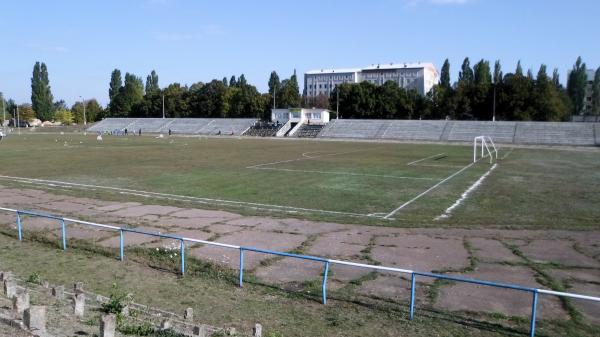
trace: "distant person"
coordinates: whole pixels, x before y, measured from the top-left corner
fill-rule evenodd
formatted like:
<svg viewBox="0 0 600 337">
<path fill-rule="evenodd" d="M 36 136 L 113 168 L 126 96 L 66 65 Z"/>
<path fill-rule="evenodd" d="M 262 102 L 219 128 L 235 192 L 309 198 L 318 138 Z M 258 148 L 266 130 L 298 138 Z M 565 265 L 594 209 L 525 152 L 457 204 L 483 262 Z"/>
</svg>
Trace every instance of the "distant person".
<svg viewBox="0 0 600 337">
<path fill-rule="evenodd" d="M 221 135 L 221 130 L 218 130 L 217 135 Z"/>
<path fill-rule="evenodd" d="M 143 129 L 139 128 L 138 133 L 139 136 L 143 135 L 142 134 L 142 130 Z"/>
<path fill-rule="evenodd" d="M 124 131 L 125 136 L 129 135 L 128 134 L 128 130 L 126 128 Z"/>
<path fill-rule="evenodd" d="M 172 130 L 170 129 L 168 129 L 168 135 L 171 136 L 172 134 Z"/>
<path fill-rule="evenodd" d="M 5 135 L 4 134 L 1 130 L 0 132 L 0 141 L 2 141 Z"/>
</svg>

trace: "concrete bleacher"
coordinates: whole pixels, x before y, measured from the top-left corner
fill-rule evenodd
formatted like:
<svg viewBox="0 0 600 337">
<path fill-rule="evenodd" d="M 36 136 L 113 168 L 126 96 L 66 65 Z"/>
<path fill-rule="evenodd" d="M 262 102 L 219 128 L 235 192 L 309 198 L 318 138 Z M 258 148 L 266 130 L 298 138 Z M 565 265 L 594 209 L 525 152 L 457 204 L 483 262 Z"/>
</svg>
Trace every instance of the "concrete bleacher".
<svg viewBox="0 0 600 337">
<path fill-rule="evenodd" d="M 300 128 L 295 134 L 295 137 L 300 138 L 314 138 L 318 136 L 321 131 L 324 127 L 324 125 L 322 124 L 303 124 Z"/>
<path fill-rule="evenodd" d="M 448 138 L 441 140 L 456 141 L 472 141 L 475 137 L 483 135 L 491 137 L 495 142 L 502 143 L 512 143 L 515 132 L 516 122 L 503 122 L 499 121 L 497 122 L 475 121 L 454 121 L 450 129 L 449 128 Z"/>
<path fill-rule="evenodd" d="M 600 145 L 600 123 L 545 122 L 466 121 L 423 120 L 332 120 L 317 137 L 324 138 L 375 139 L 404 140 L 461 142 L 471 142 L 474 137 L 483 135 L 490 136 L 496 143 L 515 144 L 570 145 Z"/>
<path fill-rule="evenodd" d="M 121 131 L 127 129 L 131 132 L 135 132 L 140 129 L 145 133 L 167 133 L 169 129 L 176 134 L 191 134 L 214 135 L 218 134 L 227 135 L 240 135 L 254 123 L 256 119 L 213 118 L 215 119 L 206 118 L 106 118 L 86 130 L 90 132 L 111 132 L 117 130 Z"/>
<path fill-rule="evenodd" d="M 439 121 L 429 120 L 392 120 L 380 138 L 387 139 L 416 140 L 439 141 L 445 127 L 448 122 L 444 120 Z"/>
<path fill-rule="evenodd" d="M 550 122 L 518 122 L 516 126 L 514 141 L 515 143 L 526 144 L 570 145 L 595 145 L 594 132 L 594 124 L 590 123 L 572 123 Z"/>
<path fill-rule="evenodd" d="M 159 118 L 141 118 L 137 119 L 128 125 L 128 131 L 135 132 L 140 129 L 144 132 L 148 132 L 153 133 L 157 132 L 166 124 L 165 119 Z"/>
<path fill-rule="evenodd" d="M 471 142 L 474 137 L 482 135 L 489 136 L 497 143 L 512 144 L 573 145 L 591 146 L 600 144 L 600 123 L 552 122 L 456 121 L 434 120 L 373 120 L 341 119 L 331 121 L 321 129 L 299 131 L 299 136 L 327 138 L 371 139 L 463 142 Z M 169 129 L 175 134 L 218 135 L 242 135 L 256 123 L 255 119 L 233 118 L 107 118 L 86 129 L 90 132 L 108 132 L 128 130 L 133 133 L 142 128 L 142 133 L 167 133 Z"/>
<path fill-rule="evenodd" d="M 390 121 L 388 120 L 342 120 L 332 120 L 321 132 L 319 137 L 330 138 L 358 138 L 365 139 L 376 138 L 380 131 L 389 125 Z"/>
</svg>

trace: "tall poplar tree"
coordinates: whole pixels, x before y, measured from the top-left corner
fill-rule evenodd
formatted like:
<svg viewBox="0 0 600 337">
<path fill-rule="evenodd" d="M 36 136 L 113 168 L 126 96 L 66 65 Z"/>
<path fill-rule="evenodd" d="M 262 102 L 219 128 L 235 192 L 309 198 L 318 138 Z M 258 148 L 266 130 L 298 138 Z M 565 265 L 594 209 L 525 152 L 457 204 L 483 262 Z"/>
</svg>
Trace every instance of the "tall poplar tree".
<svg viewBox="0 0 600 337">
<path fill-rule="evenodd" d="M 160 89 L 158 81 L 159 81 L 158 76 L 155 71 L 156 70 L 152 70 L 150 74 L 147 76 L 146 80 L 145 91 L 146 95 L 157 93 Z"/>
<path fill-rule="evenodd" d="M 470 66 L 470 61 L 468 57 L 466 57 L 463 62 L 462 67 L 461 65 L 461 70 L 459 73 L 459 83 L 469 84 L 473 83 L 473 78 L 474 76 L 473 71 Z"/>
<path fill-rule="evenodd" d="M 596 115 L 600 115 L 600 66 L 595 72 L 592 91 L 592 114 Z"/>
<path fill-rule="evenodd" d="M 567 92 L 572 102 L 573 106 L 573 112 L 576 114 L 582 114 L 585 106 L 585 98 L 587 77 L 586 70 L 586 64 L 582 62 L 581 57 L 578 57 L 569 75 L 567 83 Z"/>
<path fill-rule="evenodd" d="M 444 87 L 445 88 L 450 88 L 451 84 L 450 81 L 450 64 L 448 59 L 446 59 L 443 64 L 440 75 L 440 86 Z"/>
<path fill-rule="evenodd" d="M 53 99 L 49 82 L 48 70 L 45 63 L 36 62 L 34 66 L 31 82 L 32 95 L 31 93 L 32 108 L 35 113 L 37 118 L 43 121 L 53 120 Z"/>
</svg>

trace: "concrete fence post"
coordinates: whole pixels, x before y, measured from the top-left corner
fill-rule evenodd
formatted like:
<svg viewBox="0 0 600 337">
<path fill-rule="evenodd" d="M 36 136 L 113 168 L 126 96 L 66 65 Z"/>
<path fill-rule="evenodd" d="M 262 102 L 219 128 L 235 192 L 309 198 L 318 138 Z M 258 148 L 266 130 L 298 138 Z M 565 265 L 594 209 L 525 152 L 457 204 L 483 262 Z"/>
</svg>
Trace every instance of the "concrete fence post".
<svg viewBox="0 0 600 337">
<path fill-rule="evenodd" d="M 3 283 L 3 289 L 5 297 L 9 299 L 13 299 L 11 298 L 16 295 L 16 282 L 12 279 L 5 279 Z"/>
<path fill-rule="evenodd" d="M 83 318 L 85 309 L 85 294 L 81 293 L 74 295 L 73 299 L 74 315 L 79 318 Z"/>
<path fill-rule="evenodd" d="M 184 313 L 184 319 L 189 322 L 193 321 L 193 309 L 191 308 L 187 308 Z"/>
<path fill-rule="evenodd" d="M 21 292 L 12 297 L 12 307 L 13 309 L 18 315 L 20 318 L 24 314 L 25 310 L 29 309 L 30 305 L 30 296 L 27 290 L 25 290 Z"/>
<path fill-rule="evenodd" d="M 254 328 L 253 333 L 253 337 L 262 337 L 262 325 L 257 323 Z"/>
<path fill-rule="evenodd" d="M 62 286 L 56 286 L 52 288 L 52 294 L 56 299 L 60 300 L 64 299 L 64 286 L 60 285 Z"/>
<path fill-rule="evenodd" d="M 29 330 L 42 332 L 43 334 L 46 330 L 46 306 L 30 306 L 24 313 L 24 322 L 26 326 Z"/>
<path fill-rule="evenodd" d="M 202 326 L 195 326 L 193 329 L 193 336 L 196 337 L 207 337 L 207 330 L 205 325 L 200 325 Z"/>
<path fill-rule="evenodd" d="M 107 315 L 103 315 L 101 318 L 100 329 L 100 333 L 99 337 L 113 337 L 115 336 L 116 326 L 116 316 L 113 314 L 109 314 Z"/>
</svg>

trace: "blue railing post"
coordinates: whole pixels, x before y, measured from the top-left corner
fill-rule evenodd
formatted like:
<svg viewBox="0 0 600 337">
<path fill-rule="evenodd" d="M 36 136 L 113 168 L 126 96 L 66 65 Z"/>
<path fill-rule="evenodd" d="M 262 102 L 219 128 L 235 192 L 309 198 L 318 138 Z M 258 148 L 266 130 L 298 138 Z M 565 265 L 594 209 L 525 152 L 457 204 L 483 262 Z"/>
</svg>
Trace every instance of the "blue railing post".
<svg viewBox="0 0 600 337">
<path fill-rule="evenodd" d="M 184 240 L 180 240 L 180 245 L 181 263 L 181 274 L 184 275 L 185 273 L 185 247 Z"/>
<path fill-rule="evenodd" d="M 535 335 L 536 319 L 537 313 L 537 309 L 538 293 L 537 289 L 533 289 L 532 309 L 531 314 L 530 333 L 530 337 L 534 337 Z"/>
<path fill-rule="evenodd" d="M 327 280 L 329 268 L 329 261 L 325 262 L 323 278 L 322 285 L 322 303 L 325 304 L 327 303 Z"/>
<path fill-rule="evenodd" d="M 22 225 L 21 220 L 20 213 L 18 210 L 16 213 L 16 220 L 17 224 L 18 234 L 19 241 L 22 241 Z"/>
<path fill-rule="evenodd" d="M 244 261 L 244 250 L 241 246 L 240 248 L 239 263 L 239 286 L 240 288 L 243 287 L 243 279 Z"/>
<path fill-rule="evenodd" d="M 66 228 L 64 219 L 61 219 L 61 224 L 62 236 L 62 240 L 63 250 L 66 250 L 67 248 L 67 247 Z"/>
<path fill-rule="evenodd" d="M 123 261 L 124 259 L 124 233 L 123 229 L 120 229 L 120 260 Z"/>
<path fill-rule="evenodd" d="M 410 320 L 413 320 L 414 316 L 415 293 L 416 283 L 416 275 L 414 272 L 410 275 L 412 275 L 411 280 L 411 288 L 410 307 Z"/>
</svg>

